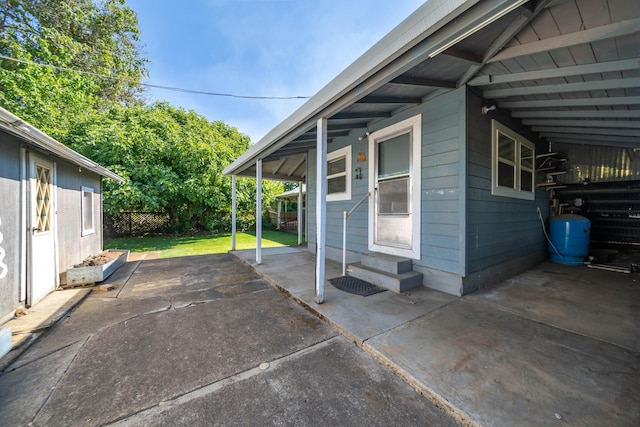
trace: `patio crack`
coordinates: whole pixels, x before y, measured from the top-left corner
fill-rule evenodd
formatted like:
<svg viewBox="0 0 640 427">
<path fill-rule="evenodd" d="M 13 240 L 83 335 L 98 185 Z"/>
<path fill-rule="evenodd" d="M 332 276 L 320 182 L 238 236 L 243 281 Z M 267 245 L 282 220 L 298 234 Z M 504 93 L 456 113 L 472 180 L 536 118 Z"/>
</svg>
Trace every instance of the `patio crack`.
<svg viewBox="0 0 640 427">
<path fill-rule="evenodd" d="M 284 364 L 290 361 L 295 360 L 312 352 L 323 349 L 331 345 L 336 341 L 345 338 L 340 335 L 335 335 L 300 350 L 289 353 L 268 362 L 268 367 L 257 366 L 220 379 L 209 384 L 160 402 L 152 406 L 137 411 L 131 414 L 119 417 L 105 424 L 111 426 L 124 426 L 144 424 L 148 417 L 152 417 L 160 415 L 165 412 L 197 399 L 219 391 L 226 387 L 249 379 L 256 376 L 279 368 Z"/>
</svg>

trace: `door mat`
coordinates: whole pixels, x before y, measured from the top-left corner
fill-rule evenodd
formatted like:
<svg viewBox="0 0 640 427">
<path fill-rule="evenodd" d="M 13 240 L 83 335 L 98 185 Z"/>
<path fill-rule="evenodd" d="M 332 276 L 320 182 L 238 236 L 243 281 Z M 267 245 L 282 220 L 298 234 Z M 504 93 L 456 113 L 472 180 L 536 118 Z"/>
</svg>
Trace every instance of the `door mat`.
<svg viewBox="0 0 640 427">
<path fill-rule="evenodd" d="M 336 288 L 345 292 L 357 295 L 367 296 L 379 293 L 385 291 L 386 289 L 356 278 L 349 276 L 342 276 L 337 278 L 329 279 L 329 282 Z"/>
</svg>

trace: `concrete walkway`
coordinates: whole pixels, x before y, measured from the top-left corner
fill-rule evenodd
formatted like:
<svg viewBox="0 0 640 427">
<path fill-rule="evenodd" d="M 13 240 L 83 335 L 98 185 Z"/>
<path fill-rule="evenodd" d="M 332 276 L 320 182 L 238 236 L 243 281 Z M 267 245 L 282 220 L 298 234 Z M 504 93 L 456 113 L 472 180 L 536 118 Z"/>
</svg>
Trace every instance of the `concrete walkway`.
<svg viewBox="0 0 640 427">
<path fill-rule="evenodd" d="M 312 426 L 361 425 L 366 426 L 412 425 L 457 426 L 455 419 L 419 394 L 373 358 L 316 317 L 280 293 L 236 257 L 225 254 L 167 259 L 147 259 L 127 263 L 107 280 L 115 289 L 102 293 L 93 292 L 43 332 L 39 339 L 12 359 L 0 375 L 0 424 L 8 426 L 94 426 L 109 425 L 142 426 L 167 425 L 224 426 L 275 425 Z M 29 315 L 15 321 L 29 323 Z"/>
<path fill-rule="evenodd" d="M 376 358 L 390 367 L 410 384 L 470 424 L 489 426 L 640 426 L 640 280 L 637 274 L 623 274 L 544 263 L 537 268 L 485 291 L 459 298 L 422 287 L 401 295 L 385 292 L 366 297 L 344 293 L 325 283 L 324 304 L 314 303 L 314 257 L 303 249 L 291 248 L 263 249 L 261 266 L 255 264 L 255 251 L 238 251 L 233 253 L 257 270 L 267 280 L 333 326 Z M 327 279 L 340 276 L 341 265 L 327 260 Z"/>
</svg>

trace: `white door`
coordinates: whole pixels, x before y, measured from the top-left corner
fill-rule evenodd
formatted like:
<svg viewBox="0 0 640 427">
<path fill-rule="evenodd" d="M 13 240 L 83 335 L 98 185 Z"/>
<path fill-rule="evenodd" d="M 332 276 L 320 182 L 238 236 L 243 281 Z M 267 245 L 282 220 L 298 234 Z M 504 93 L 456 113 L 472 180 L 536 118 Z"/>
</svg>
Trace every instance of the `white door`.
<svg viewBox="0 0 640 427">
<path fill-rule="evenodd" d="M 416 259 L 420 259 L 420 179 L 421 159 L 420 155 L 421 137 L 421 115 L 412 118 L 376 132 L 370 135 L 369 144 L 370 162 L 369 185 L 374 197 L 369 209 L 369 250 Z"/>
<path fill-rule="evenodd" d="M 54 191 L 55 186 L 54 173 L 54 166 L 52 162 L 30 153 L 29 158 L 30 184 L 30 203 L 29 207 L 30 215 L 30 221 L 28 230 L 30 246 L 28 263 L 29 279 L 28 305 L 33 305 L 56 287 L 56 278 L 57 272 L 55 250 L 55 236 Z"/>
</svg>

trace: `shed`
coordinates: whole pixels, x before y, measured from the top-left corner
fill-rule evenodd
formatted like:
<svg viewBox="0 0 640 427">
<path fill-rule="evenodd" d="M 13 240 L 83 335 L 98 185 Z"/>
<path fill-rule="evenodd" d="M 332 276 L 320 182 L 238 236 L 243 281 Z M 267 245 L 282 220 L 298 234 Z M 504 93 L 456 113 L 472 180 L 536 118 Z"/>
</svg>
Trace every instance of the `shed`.
<svg viewBox="0 0 640 427">
<path fill-rule="evenodd" d="M 6 110 L 0 108 L 0 204 L 0 322 L 9 319 L 19 305 L 32 306 L 60 284 L 60 276 L 67 268 L 102 250 L 102 177 L 121 183 L 123 178 L 67 147 Z"/>
<path fill-rule="evenodd" d="M 623 225 L 613 227 L 629 234 L 626 244 L 640 244 L 640 208 L 638 204 L 640 132 L 640 3 L 635 0 L 499 0 L 495 1 L 429 0 L 418 9 L 225 170 L 226 175 L 251 176 L 261 179 L 304 179 L 308 186 L 309 250 L 316 253 L 316 300 L 322 303 L 325 258 L 338 259 L 343 248 L 354 270 L 370 268 L 369 257 L 409 259 L 421 285 L 461 296 L 510 277 L 544 260 L 547 256 L 543 223 L 571 198 L 604 184 L 620 204 L 615 210 Z M 347 227 L 342 226 L 342 214 L 362 202 L 362 207 L 353 212 Z M 603 224 L 612 218 L 605 212 L 596 218 Z M 611 230 L 601 233 L 605 241 Z"/>
</svg>

